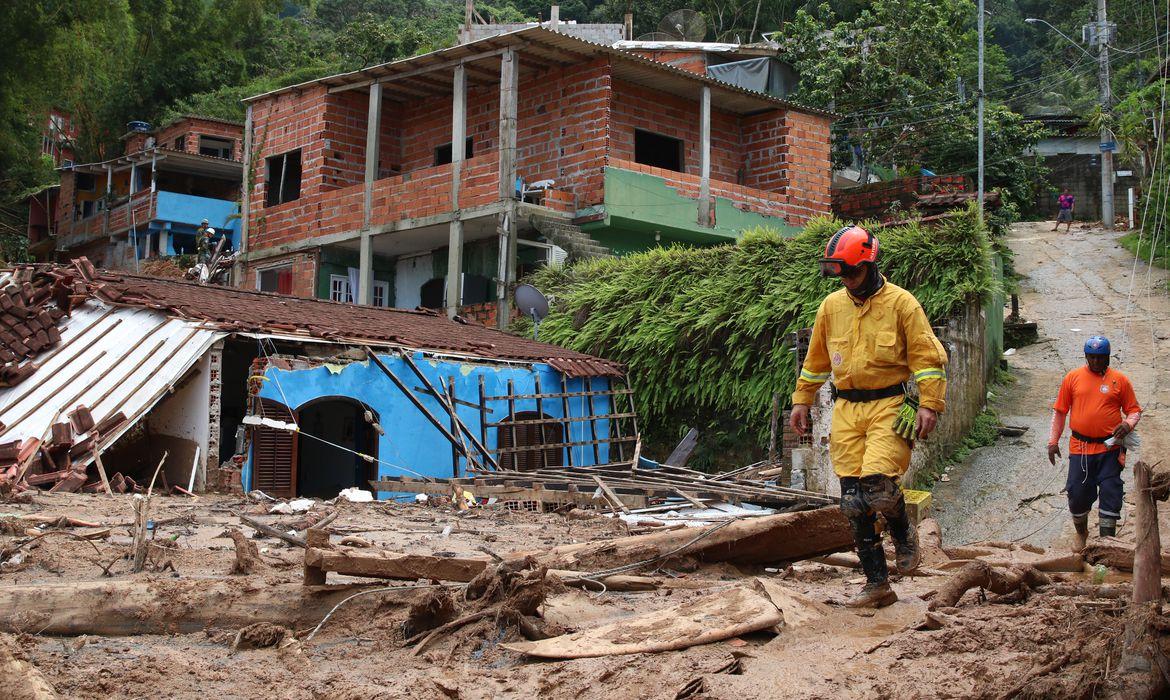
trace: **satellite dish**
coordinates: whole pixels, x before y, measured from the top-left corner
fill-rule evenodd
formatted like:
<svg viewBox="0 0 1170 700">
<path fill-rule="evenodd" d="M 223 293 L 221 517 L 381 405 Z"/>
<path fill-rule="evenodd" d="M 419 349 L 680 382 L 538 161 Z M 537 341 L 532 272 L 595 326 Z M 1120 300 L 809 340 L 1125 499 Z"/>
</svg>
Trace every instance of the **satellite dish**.
<svg viewBox="0 0 1170 700">
<path fill-rule="evenodd" d="M 707 32 L 707 23 L 702 14 L 690 9 L 681 9 L 668 13 L 658 24 L 657 31 L 673 36 L 675 40 L 694 42 L 700 42 L 705 39 Z"/>
<path fill-rule="evenodd" d="M 537 339 L 539 323 L 549 314 L 549 306 L 547 298 L 537 289 L 529 284 L 521 284 L 514 290 L 514 297 L 517 308 L 523 313 L 531 317 L 534 323 L 533 338 Z"/>
</svg>

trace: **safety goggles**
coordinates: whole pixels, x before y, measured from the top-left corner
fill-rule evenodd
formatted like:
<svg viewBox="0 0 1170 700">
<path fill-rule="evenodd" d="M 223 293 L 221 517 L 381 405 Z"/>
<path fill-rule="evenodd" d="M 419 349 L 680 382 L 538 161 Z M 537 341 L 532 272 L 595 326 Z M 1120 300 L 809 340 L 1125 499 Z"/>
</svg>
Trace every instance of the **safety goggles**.
<svg viewBox="0 0 1170 700">
<path fill-rule="evenodd" d="M 820 261 L 821 276 L 826 277 L 836 277 L 851 276 L 858 270 L 858 266 L 849 265 L 839 259 L 825 258 Z"/>
</svg>

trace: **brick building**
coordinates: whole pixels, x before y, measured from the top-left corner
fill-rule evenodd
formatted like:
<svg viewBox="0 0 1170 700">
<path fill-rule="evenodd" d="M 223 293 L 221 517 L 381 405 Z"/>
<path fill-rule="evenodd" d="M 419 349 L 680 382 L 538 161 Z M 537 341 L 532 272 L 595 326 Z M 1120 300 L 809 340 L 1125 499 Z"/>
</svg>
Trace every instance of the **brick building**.
<svg viewBox="0 0 1170 700">
<path fill-rule="evenodd" d="M 245 190 L 240 283 L 258 289 L 389 306 L 443 308 L 489 319 L 511 281 L 555 257 L 628 252 L 676 242 L 704 245 L 735 240 L 745 228 L 763 224 L 788 229 L 830 211 L 829 127 L 832 115 L 623 51 L 537 26 L 350 73 L 331 76 L 249 98 L 246 132 L 253 176 Z"/>
<path fill-rule="evenodd" d="M 26 234 L 29 244 L 29 253 L 38 259 L 46 260 L 54 249 L 53 235 L 55 228 L 54 214 L 56 210 L 60 188 L 59 184 L 54 184 L 31 194 L 25 200 L 28 210 Z M 46 116 L 42 134 L 41 153 L 52 160 L 55 167 L 71 164 L 75 157 L 75 147 L 77 132 L 70 114 L 54 106 Z"/>
<path fill-rule="evenodd" d="M 205 217 L 216 230 L 224 232 L 234 244 L 238 221 L 243 149 L 242 123 L 189 115 L 155 129 L 142 122 L 131 122 L 129 132 L 123 136 L 125 154 L 107 161 L 81 164 L 68 162 L 60 165 L 61 179 L 53 216 L 56 254 L 64 259 L 86 256 L 101 266 L 117 269 L 132 269 L 136 259 L 195 252 L 195 231 Z"/>
</svg>

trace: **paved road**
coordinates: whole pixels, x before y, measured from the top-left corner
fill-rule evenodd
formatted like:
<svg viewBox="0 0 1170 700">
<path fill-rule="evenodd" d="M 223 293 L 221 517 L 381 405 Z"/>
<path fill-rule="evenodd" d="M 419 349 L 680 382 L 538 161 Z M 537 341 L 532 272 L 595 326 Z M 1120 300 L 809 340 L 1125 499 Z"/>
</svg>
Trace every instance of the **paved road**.
<svg viewBox="0 0 1170 700">
<path fill-rule="evenodd" d="M 1168 420 L 1164 413 L 1170 400 L 1163 377 L 1170 366 L 1170 296 L 1167 292 L 1167 271 L 1135 263 L 1133 256 L 1115 243 L 1120 234 L 1094 229 L 1052 233 L 1050 222 L 1016 224 L 1009 241 L 1021 279 L 1021 315 L 1039 324 L 1040 343 L 1018 349 L 1008 360 L 1016 383 L 1001 389 L 991 402 L 1005 424 L 1029 426 L 1022 438 L 1001 438 L 997 444 L 977 451 L 966 464 L 951 469 L 949 482 L 937 484 L 934 494 L 935 510 L 947 544 L 993 539 L 1016 539 L 1045 547 L 1066 542 L 1071 534 L 1063 488 L 1067 463 L 1049 466 L 1045 450 L 1052 402 L 1064 373 L 1083 364 L 1082 345 L 1086 337 L 1100 333 L 1110 338 L 1115 353 L 1111 365 L 1130 376 L 1145 413 L 1138 431 L 1143 439 L 1141 458 L 1156 462 L 1165 451 Z M 1129 504 L 1123 518 L 1121 535 L 1128 535 Z M 1067 456 L 1067 429 L 1061 451 Z M 1127 488 L 1131 482 L 1131 472 L 1126 472 Z"/>
</svg>

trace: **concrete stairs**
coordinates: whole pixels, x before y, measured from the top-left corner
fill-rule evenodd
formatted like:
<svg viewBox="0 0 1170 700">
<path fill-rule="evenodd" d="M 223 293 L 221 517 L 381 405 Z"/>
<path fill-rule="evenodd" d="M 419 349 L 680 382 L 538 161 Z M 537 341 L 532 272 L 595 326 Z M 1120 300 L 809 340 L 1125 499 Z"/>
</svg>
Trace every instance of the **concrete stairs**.
<svg viewBox="0 0 1170 700">
<path fill-rule="evenodd" d="M 537 214 L 533 214 L 528 218 L 534 228 L 550 242 L 566 251 L 568 263 L 583 259 L 613 257 L 609 249 L 601 245 L 578 226 L 565 219 Z"/>
</svg>

